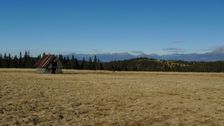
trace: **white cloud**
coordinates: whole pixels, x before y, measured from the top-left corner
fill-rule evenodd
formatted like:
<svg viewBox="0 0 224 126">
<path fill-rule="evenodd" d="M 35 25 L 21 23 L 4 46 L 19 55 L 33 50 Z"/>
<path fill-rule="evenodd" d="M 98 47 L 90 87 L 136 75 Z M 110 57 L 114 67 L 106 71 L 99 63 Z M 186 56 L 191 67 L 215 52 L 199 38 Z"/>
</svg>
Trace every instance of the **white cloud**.
<svg viewBox="0 0 224 126">
<path fill-rule="evenodd" d="M 183 49 L 179 48 L 164 48 L 163 51 L 165 51 L 169 53 L 182 53 L 187 52 Z"/>
<path fill-rule="evenodd" d="M 180 44 L 185 42 L 181 40 L 179 40 L 170 42 L 172 44 Z"/>
<path fill-rule="evenodd" d="M 224 53 L 224 44 L 223 46 L 215 47 L 217 48 L 213 49 L 212 53 Z"/>
</svg>

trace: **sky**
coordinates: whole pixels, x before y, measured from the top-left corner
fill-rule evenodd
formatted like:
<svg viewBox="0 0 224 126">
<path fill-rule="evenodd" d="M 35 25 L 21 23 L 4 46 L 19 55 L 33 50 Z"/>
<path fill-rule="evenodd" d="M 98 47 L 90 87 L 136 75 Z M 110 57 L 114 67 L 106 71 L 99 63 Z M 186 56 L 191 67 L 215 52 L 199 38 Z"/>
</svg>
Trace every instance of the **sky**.
<svg viewBox="0 0 224 126">
<path fill-rule="evenodd" d="M 34 54 L 45 52 L 66 54 L 69 53 L 112 53 L 116 52 L 149 53 L 161 54 L 184 53 L 204 53 L 219 49 L 224 49 L 224 0 L 0 0 L 0 53 L 16 53 L 27 50 Z"/>
</svg>

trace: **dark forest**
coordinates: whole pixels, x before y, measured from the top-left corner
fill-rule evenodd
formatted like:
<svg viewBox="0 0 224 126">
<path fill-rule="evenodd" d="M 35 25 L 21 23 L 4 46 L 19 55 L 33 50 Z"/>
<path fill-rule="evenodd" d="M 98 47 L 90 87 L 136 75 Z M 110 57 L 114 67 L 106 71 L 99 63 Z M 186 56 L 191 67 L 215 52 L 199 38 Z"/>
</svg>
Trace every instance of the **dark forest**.
<svg viewBox="0 0 224 126">
<path fill-rule="evenodd" d="M 196 62 L 190 61 L 192 62 L 182 61 L 170 61 L 153 59 L 145 58 L 138 58 L 127 60 L 117 61 L 105 62 L 101 62 L 96 56 L 92 57 L 90 57 L 87 59 L 83 58 L 82 60 L 79 60 L 74 56 L 69 57 L 61 55 L 58 55 L 59 58 L 62 64 L 64 69 L 69 69 L 90 70 L 100 70 L 121 71 L 151 71 L 184 72 L 224 72 L 224 61 L 206 62 Z M 39 55 L 35 57 L 32 57 L 28 51 L 25 51 L 23 55 L 22 51 L 18 56 L 4 53 L 6 54 L 0 54 L 0 68 L 35 68 L 34 65 L 45 53 Z"/>
</svg>

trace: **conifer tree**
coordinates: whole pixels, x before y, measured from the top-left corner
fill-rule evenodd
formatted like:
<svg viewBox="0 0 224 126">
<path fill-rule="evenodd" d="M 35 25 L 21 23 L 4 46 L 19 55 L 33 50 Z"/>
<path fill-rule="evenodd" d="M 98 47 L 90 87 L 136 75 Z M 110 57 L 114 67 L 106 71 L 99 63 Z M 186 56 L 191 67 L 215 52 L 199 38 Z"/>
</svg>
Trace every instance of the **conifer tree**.
<svg viewBox="0 0 224 126">
<path fill-rule="evenodd" d="M 80 69 L 85 69 L 86 62 L 84 57 L 83 57 L 80 67 Z"/>
<path fill-rule="evenodd" d="M 22 52 L 20 52 L 19 57 L 19 65 L 18 66 L 19 68 L 23 68 L 23 59 Z"/>
<path fill-rule="evenodd" d="M 92 59 L 93 58 L 89 57 L 88 68 L 90 70 L 94 69 L 93 68 L 93 64 Z"/>
<path fill-rule="evenodd" d="M 76 69 L 75 58 L 73 54 L 72 57 L 70 61 L 70 68 L 72 69 Z"/>
<path fill-rule="evenodd" d="M 2 68 L 3 58 L 1 53 L 0 56 L 0 68 Z"/>
<path fill-rule="evenodd" d="M 13 67 L 15 68 L 19 68 L 19 60 L 16 54 L 13 59 Z"/>
<path fill-rule="evenodd" d="M 104 70 L 103 63 L 100 63 L 99 71 L 100 70 Z"/>
<path fill-rule="evenodd" d="M 80 66 L 78 60 L 76 58 L 74 59 L 75 69 L 80 69 Z"/>
</svg>

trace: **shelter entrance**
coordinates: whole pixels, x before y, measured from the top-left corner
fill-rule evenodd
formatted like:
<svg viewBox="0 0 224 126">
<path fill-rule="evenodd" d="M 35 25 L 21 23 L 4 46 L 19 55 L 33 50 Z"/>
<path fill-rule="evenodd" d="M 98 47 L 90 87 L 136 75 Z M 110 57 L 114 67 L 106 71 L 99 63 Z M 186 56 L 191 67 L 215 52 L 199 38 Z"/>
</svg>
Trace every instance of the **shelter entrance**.
<svg viewBox="0 0 224 126">
<path fill-rule="evenodd" d="M 57 66 L 57 62 L 53 62 L 52 65 L 52 72 L 50 73 L 55 74 L 56 72 Z"/>
</svg>

